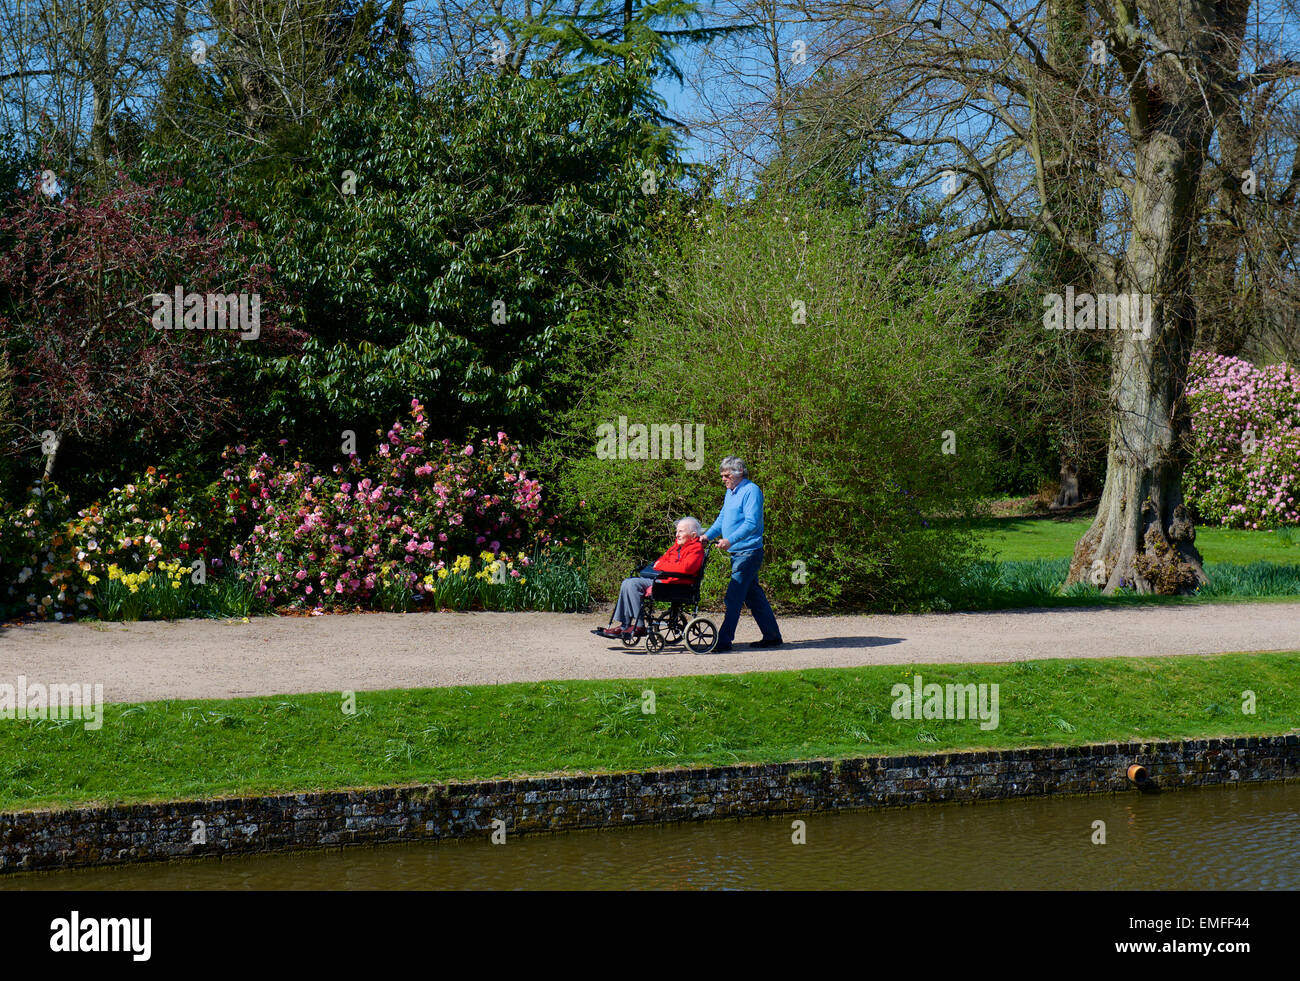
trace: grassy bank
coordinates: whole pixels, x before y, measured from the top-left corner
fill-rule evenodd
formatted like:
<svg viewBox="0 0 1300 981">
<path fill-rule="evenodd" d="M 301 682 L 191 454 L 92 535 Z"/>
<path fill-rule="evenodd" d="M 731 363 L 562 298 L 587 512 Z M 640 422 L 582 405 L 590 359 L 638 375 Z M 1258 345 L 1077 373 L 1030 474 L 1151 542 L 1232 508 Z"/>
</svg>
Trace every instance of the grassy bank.
<svg viewBox="0 0 1300 981">
<path fill-rule="evenodd" d="M 358 693 L 355 714 L 345 714 L 336 693 L 217 701 L 175 701 L 106 707 L 103 729 L 88 733 L 80 722 L 0 721 L 0 810 L 101 802 L 128 802 L 603 770 L 617 770 L 1120 741 L 1286 733 L 1300 721 L 1300 652 L 1144 659 L 1057 660 L 991 665 L 889 666 L 623 681 L 556 682 Z M 894 719 L 891 686 L 910 682 L 916 672 L 928 683 L 999 684 L 999 727 L 982 731 L 978 721 Z M 1243 714 L 1243 691 L 1255 692 L 1256 713 Z M 645 690 L 654 691 L 655 714 L 643 713 Z"/>
<path fill-rule="evenodd" d="M 982 538 L 989 557 L 1003 562 L 1026 560 L 1071 558 L 1075 546 L 1093 521 L 1091 517 L 1066 520 L 1031 518 L 1011 518 L 983 523 Z M 1211 526 L 1197 526 L 1196 543 L 1206 563 L 1248 564 L 1263 561 L 1285 564 L 1300 564 L 1300 532 L 1292 528 L 1268 531 L 1252 531 Z"/>
</svg>

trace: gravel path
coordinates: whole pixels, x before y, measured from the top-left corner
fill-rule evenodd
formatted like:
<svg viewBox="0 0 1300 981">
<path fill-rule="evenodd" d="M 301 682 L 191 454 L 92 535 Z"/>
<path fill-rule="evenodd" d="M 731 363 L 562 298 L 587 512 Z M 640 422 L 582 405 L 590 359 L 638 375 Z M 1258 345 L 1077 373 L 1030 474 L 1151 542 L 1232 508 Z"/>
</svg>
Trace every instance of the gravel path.
<svg viewBox="0 0 1300 981">
<path fill-rule="evenodd" d="M 31 624 L 0 628 L 0 682 L 15 684 L 18 674 L 40 683 L 102 682 L 107 702 L 132 702 L 172 698 L 215 698 L 325 691 L 364 690 L 565 679 L 632 678 L 864 665 L 952 662 L 998 662 L 1056 657 L 1186 654 L 1300 649 L 1300 602 L 1113 609 L 1066 609 L 907 616 L 787 617 L 781 621 L 785 647 L 753 651 L 744 643 L 759 637 L 752 620 L 743 617 L 733 652 L 700 656 L 684 651 L 638 656 L 589 632 L 604 616 L 534 613 L 365 614 L 346 616 L 258 618 L 249 622 L 200 620 L 122 624 Z"/>
</svg>

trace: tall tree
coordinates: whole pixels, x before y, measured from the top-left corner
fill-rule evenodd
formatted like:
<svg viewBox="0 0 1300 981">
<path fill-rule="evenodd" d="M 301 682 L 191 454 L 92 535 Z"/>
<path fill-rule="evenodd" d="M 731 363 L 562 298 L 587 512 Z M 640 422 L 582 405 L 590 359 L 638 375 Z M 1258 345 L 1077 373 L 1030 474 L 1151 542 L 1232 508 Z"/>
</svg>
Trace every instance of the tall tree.
<svg viewBox="0 0 1300 981">
<path fill-rule="evenodd" d="M 1076 547 L 1068 580 L 1092 579 L 1111 591 L 1128 585 L 1142 592 L 1187 593 L 1206 581 L 1182 489 L 1190 422 L 1184 396 L 1189 358 L 1196 335 L 1195 231 L 1200 219 L 1202 172 L 1216 127 L 1215 100 L 1296 65 L 1291 53 L 1267 71 L 1240 72 L 1238 55 L 1250 22 L 1248 0 L 1229 0 L 1213 5 L 1195 0 L 1121 0 L 1087 3 L 1089 44 L 1076 55 L 1091 65 L 1072 97 L 1081 117 L 1096 114 L 1101 126 L 1097 150 L 1079 161 L 1105 183 L 1095 239 L 1055 215 L 1044 186 L 1052 160 L 1035 137 L 1034 102 L 1064 81 L 1046 47 L 1046 4 L 946 0 L 882 8 L 853 0 L 834 6 L 860 28 L 851 55 L 869 51 L 879 76 L 895 80 L 894 128 L 873 134 L 881 142 L 923 147 L 934 156 L 933 182 L 947 169 L 961 175 L 958 206 L 949 225 L 935 230 L 931 248 L 994 236 L 1021 252 L 1041 234 L 1085 261 L 1099 292 L 1148 296 L 1152 313 L 1148 329 L 1113 331 L 1106 479 L 1097 517 Z"/>
</svg>

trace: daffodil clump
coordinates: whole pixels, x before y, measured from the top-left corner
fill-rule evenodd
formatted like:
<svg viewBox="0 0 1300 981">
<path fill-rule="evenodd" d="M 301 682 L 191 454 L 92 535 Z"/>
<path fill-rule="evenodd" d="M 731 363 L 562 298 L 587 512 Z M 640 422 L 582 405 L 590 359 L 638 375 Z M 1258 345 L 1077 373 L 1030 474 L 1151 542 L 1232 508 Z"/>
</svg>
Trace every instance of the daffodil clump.
<svg viewBox="0 0 1300 981">
<path fill-rule="evenodd" d="M 475 578 L 485 582 L 506 586 L 511 580 L 518 580 L 521 585 L 527 581 L 520 568 L 516 568 L 515 559 L 485 551 L 478 556 L 483 564 L 479 571 L 475 573 Z M 529 561 L 521 552 L 517 558 L 521 567 L 526 567 Z"/>
<path fill-rule="evenodd" d="M 195 587 L 191 567 L 179 561 L 158 560 L 153 570 L 125 571 L 116 563 L 110 563 L 107 568 L 107 582 L 96 593 L 101 618 L 113 620 L 136 620 L 148 617 L 170 619 L 187 615 L 192 611 Z M 89 576 L 92 587 L 100 582 L 99 576 Z"/>
</svg>

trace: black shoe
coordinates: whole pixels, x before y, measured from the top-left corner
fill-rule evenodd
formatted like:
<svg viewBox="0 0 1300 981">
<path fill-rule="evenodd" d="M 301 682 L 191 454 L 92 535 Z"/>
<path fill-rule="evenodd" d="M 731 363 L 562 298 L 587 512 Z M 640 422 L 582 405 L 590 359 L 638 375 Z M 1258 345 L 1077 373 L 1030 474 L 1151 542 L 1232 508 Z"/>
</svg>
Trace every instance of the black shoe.
<svg viewBox="0 0 1300 981">
<path fill-rule="evenodd" d="M 764 638 L 758 641 L 752 642 L 748 645 L 752 648 L 763 648 L 778 647 L 783 645 L 783 639 L 778 636 L 777 638 Z"/>
</svg>

